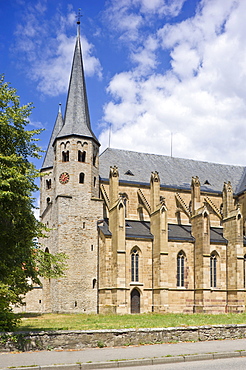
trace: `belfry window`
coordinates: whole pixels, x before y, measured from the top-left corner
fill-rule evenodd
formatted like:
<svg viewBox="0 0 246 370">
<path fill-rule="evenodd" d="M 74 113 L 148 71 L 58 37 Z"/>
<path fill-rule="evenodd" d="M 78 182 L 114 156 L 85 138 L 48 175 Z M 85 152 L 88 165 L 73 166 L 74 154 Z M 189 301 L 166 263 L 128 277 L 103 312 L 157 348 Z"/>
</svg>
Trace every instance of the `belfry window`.
<svg viewBox="0 0 246 370">
<path fill-rule="evenodd" d="M 79 150 L 78 153 L 78 161 L 81 162 L 85 162 L 86 158 L 86 153 L 84 150 L 83 152 Z"/>
<path fill-rule="evenodd" d="M 83 172 L 82 171 L 79 175 L 79 182 L 80 184 L 84 184 L 84 180 L 85 176 Z"/>
<path fill-rule="evenodd" d="M 69 151 L 62 151 L 62 162 L 68 162 L 69 160 Z"/>
<path fill-rule="evenodd" d="M 46 189 L 51 189 L 51 179 L 47 179 L 49 180 L 46 180 Z"/>
<path fill-rule="evenodd" d="M 177 287 L 184 287 L 184 263 L 185 257 L 183 251 L 179 252 L 179 253 L 177 257 Z"/>
<path fill-rule="evenodd" d="M 138 282 L 139 280 L 139 253 L 137 249 L 133 249 L 132 253 L 131 254 L 131 281 L 134 282 Z"/>
<path fill-rule="evenodd" d="M 215 253 L 212 253 L 210 257 L 210 287 L 212 288 L 216 288 L 217 284 L 217 257 Z"/>
</svg>

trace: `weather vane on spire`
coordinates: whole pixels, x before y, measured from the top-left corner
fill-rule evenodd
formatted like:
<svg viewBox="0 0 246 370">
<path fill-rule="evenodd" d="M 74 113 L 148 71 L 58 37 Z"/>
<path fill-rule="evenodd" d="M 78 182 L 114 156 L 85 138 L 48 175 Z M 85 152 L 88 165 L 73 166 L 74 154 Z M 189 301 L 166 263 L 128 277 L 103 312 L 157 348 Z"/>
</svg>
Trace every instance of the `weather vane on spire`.
<svg viewBox="0 0 246 370">
<path fill-rule="evenodd" d="M 82 17 L 81 12 L 81 8 L 78 9 L 77 20 L 77 34 L 78 38 L 80 34 L 80 18 Z"/>
<path fill-rule="evenodd" d="M 77 20 L 77 24 L 80 25 L 80 18 L 82 17 L 81 12 L 81 8 L 79 8 L 78 11 Z"/>
</svg>

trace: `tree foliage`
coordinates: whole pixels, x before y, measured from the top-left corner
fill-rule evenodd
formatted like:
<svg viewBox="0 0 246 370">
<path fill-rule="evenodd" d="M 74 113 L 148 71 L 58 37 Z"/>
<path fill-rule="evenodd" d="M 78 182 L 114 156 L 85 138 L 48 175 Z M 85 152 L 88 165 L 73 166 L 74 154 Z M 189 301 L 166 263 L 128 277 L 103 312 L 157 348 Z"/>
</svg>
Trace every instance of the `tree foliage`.
<svg viewBox="0 0 246 370">
<path fill-rule="evenodd" d="M 31 289 L 33 283 L 39 284 L 39 276 L 53 276 L 63 274 L 60 267 L 54 274 L 50 271 L 52 264 L 41 264 L 54 257 L 53 265 L 62 261 L 62 255 L 56 261 L 54 256 L 44 257 L 45 253 L 37 249 L 36 239 L 41 236 L 43 231 L 43 226 L 35 217 L 33 212 L 34 204 L 32 193 L 38 189 L 35 180 L 39 173 L 31 161 L 34 158 L 40 158 L 40 149 L 37 145 L 37 136 L 41 130 L 26 130 L 29 121 L 29 117 L 33 108 L 32 103 L 20 106 L 20 99 L 16 94 L 16 90 L 4 81 L 4 76 L 0 76 L 0 330 L 11 330 L 16 323 L 12 313 L 11 306 L 22 302 L 22 296 Z"/>
</svg>

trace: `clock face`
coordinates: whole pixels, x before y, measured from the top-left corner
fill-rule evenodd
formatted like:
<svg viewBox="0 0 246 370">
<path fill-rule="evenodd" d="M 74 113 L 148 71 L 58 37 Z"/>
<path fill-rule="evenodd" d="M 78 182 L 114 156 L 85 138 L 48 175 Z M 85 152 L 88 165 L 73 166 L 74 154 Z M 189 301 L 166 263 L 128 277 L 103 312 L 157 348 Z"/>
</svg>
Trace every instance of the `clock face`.
<svg viewBox="0 0 246 370">
<path fill-rule="evenodd" d="M 61 184 L 64 184 L 68 183 L 69 179 L 69 174 L 67 172 L 63 172 L 59 177 L 59 180 Z"/>
</svg>

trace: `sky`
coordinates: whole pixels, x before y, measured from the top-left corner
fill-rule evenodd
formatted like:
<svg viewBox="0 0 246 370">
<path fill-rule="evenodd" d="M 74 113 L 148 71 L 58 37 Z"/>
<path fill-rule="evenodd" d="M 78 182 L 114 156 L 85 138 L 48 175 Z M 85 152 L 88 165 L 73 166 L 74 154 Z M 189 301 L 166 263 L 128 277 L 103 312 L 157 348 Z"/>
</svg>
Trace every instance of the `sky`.
<svg viewBox="0 0 246 370">
<path fill-rule="evenodd" d="M 91 121 L 93 129 L 101 144 L 101 152 L 108 147 L 138 151 L 213 162 L 240 165 L 246 165 L 246 23 L 246 0 L 55 0 L 0 0 L 0 73 L 5 73 L 5 79 L 16 89 L 23 105 L 31 101 L 35 107 L 31 116 L 29 128 L 45 128 L 40 137 L 40 145 L 44 151 L 48 144 L 60 103 L 64 114 L 69 79 L 77 29 L 77 11 L 81 8 L 81 38 Z M 43 164 L 41 160 L 35 163 L 38 168 Z"/>
</svg>

